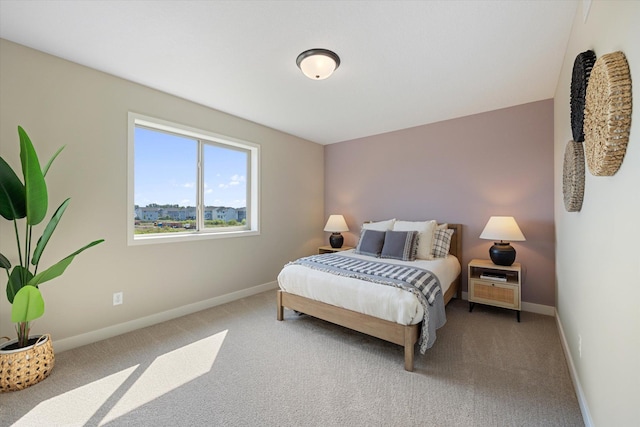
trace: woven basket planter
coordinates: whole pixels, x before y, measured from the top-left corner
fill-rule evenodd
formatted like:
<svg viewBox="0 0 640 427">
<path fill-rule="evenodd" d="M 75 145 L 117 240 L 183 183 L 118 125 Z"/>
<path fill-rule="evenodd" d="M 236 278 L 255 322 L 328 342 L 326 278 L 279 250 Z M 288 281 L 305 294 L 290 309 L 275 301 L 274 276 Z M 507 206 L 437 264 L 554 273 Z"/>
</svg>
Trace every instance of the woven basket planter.
<svg viewBox="0 0 640 427">
<path fill-rule="evenodd" d="M 54 352 L 52 342 L 50 335 L 46 334 L 39 337 L 33 345 L 15 350 L 5 350 L 6 347 L 12 344 L 15 340 L 4 344 L 0 349 L 0 392 L 4 392 L 20 390 L 24 389 L 41 381 L 48 377 L 55 364 Z M 8 340 L 8 337 L 1 337 Z"/>
<path fill-rule="evenodd" d="M 584 195 L 585 175 L 585 165 L 583 144 L 575 141 L 569 141 L 566 147 L 564 156 L 563 179 L 563 190 L 565 209 L 569 212 L 577 212 L 581 210 Z"/>
<path fill-rule="evenodd" d="M 587 88 L 584 121 L 585 149 L 588 167 L 591 173 L 596 176 L 611 176 L 615 174 L 621 165 L 625 155 L 630 133 L 632 106 L 632 90 L 630 72 L 625 55 L 621 51 L 604 55 L 597 59 L 592 69 Z"/>
</svg>

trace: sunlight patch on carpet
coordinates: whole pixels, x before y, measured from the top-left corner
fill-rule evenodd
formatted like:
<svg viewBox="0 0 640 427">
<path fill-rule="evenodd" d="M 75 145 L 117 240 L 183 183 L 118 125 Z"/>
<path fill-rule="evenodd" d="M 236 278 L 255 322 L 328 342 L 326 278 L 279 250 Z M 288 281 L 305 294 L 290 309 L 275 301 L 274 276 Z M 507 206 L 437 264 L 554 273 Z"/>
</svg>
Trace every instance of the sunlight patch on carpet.
<svg viewBox="0 0 640 427">
<path fill-rule="evenodd" d="M 13 425 L 15 427 L 45 425 L 83 426 L 99 413 L 113 405 L 99 425 L 104 425 L 153 400 L 209 372 L 211 369 L 228 331 L 227 330 L 158 356 L 145 370 L 144 364 L 138 364 L 41 402 Z M 127 382 L 134 382 L 128 387 Z"/>
<path fill-rule="evenodd" d="M 96 412 L 125 381 L 137 369 L 138 365 L 131 367 L 72 390 L 40 403 L 14 424 L 15 427 L 24 426 L 48 425 L 69 426 L 67 425 L 80 426 L 88 422 Z"/>
<path fill-rule="evenodd" d="M 154 361 L 141 375 L 138 379 L 115 405 L 99 425 L 104 425 L 153 400 L 205 374 L 210 371 L 228 331 L 226 330 L 217 334 L 164 354 L 158 357 Z"/>
</svg>

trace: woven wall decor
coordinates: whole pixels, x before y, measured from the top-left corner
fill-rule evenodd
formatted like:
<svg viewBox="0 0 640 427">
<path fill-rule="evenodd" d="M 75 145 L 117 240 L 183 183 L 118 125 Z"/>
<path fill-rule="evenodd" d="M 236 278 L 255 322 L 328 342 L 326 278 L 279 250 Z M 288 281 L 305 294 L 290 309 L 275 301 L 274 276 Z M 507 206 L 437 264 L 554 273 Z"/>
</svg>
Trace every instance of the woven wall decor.
<svg viewBox="0 0 640 427">
<path fill-rule="evenodd" d="M 575 141 L 569 141 L 566 146 L 564 156 L 563 179 L 563 192 L 565 209 L 569 212 L 576 212 L 580 211 L 582 206 L 584 193 L 585 175 L 585 165 L 583 144 Z"/>
<path fill-rule="evenodd" d="M 621 52 L 615 52 L 604 55 L 596 60 L 589 79 L 586 95 L 584 126 L 586 159 L 590 172 L 596 176 L 612 176 L 617 172 L 623 160 L 628 142 L 631 123 L 632 103 L 632 96 L 630 72 L 625 55 Z"/>
<path fill-rule="evenodd" d="M 593 66 L 596 60 L 596 55 L 592 50 L 588 50 L 577 55 L 574 62 L 571 84 L 570 96 L 571 118 L 571 123 L 573 138 L 575 142 L 584 142 L 584 133 L 583 129 L 586 92 L 589 79 Z"/>
</svg>

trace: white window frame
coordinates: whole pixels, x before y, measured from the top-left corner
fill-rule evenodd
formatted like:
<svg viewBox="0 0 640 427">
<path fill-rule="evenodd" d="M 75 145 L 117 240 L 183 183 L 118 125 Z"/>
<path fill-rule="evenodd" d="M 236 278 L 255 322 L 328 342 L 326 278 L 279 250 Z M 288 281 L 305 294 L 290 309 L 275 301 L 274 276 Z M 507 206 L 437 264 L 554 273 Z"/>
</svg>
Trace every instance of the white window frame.
<svg viewBox="0 0 640 427">
<path fill-rule="evenodd" d="M 128 184 L 127 223 L 128 245 L 150 244 L 239 237 L 260 235 L 259 223 L 260 211 L 259 191 L 260 173 L 260 145 L 234 138 L 147 116 L 129 111 L 128 116 Z M 246 208 L 247 212 L 246 225 L 241 227 L 206 228 L 202 226 L 204 216 L 203 207 L 201 173 L 198 186 L 197 208 L 199 212 L 198 217 L 201 222 L 199 230 L 181 233 L 135 234 L 135 161 L 135 126 L 142 126 L 150 129 L 205 141 L 219 145 L 240 148 L 249 152 L 250 163 L 247 180 L 249 191 Z M 199 143 L 199 150 L 203 147 Z"/>
</svg>

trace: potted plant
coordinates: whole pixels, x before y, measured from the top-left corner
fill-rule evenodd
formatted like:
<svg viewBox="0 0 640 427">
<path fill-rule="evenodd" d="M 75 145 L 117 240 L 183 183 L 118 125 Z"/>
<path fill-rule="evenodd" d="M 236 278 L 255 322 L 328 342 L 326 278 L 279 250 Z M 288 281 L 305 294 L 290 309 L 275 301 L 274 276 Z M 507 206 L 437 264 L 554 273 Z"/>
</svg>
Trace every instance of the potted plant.
<svg viewBox="0 0 640 427">
<path fill-rule="evenodd" d="M 0 156 L 0 215 L 13 223 L 17 250 L 17 261 L 13 267 L 8 257 L 0 253 L 0 267 L 6 270 L 7 278 L 6 294 L 10 304 L 12 304 L 11 321 L 16 324 L 17 340 L 0 345 L 0 391 L 4 391 L 24 388 L 47 377 L 53 366 L 53 349 L 49 335 L 29 337 L 31 322 L 43 315 L 45 308 L 39 285 L 62 275 L 76 256 L 83 251 L 104 241 L 100 239 L 90 243 L 42 271 L 38 271 L 43 252 L 70 202 L 69 197 L 62 203 L 51 217 L 37 243 L 33 245 L 34 228 L 44 220 L 48 209 L 48 194 L 45 178 L 52 163 L 65 146 L 59 148 L 43 169 L 30 139 L 22 127 L 18 127 L 20 146 L 20 157 L 24 183 L 21 181 L 6 161 Z M 38 357 L 45 357 L 45 362 L 39 361 Z M 24 219 L 24 228 L 18 226 Z"/>
</svg>

